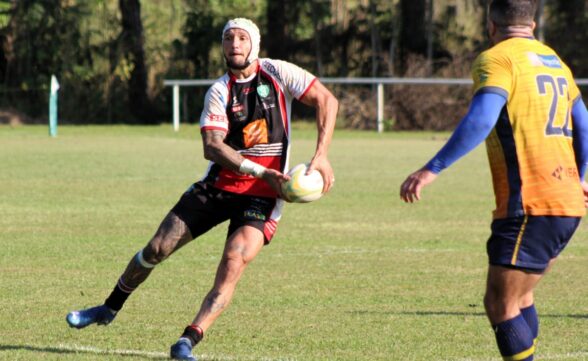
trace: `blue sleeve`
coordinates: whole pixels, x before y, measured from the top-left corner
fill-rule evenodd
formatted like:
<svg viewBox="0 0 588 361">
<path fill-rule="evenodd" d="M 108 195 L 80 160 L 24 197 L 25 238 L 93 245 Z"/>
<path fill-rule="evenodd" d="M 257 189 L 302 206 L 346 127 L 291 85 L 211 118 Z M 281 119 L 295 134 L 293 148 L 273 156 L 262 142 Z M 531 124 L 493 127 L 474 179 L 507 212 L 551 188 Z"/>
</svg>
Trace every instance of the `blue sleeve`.
<svg viewBox="0 0 588 361">
<path fill-rule="evenodd" d="M 502 94 L 488 93 L 479 93 L 474 96 L 467 114 L 461 121 L 445 146 L 424 166 L 429 170 L 437 174 L 447 167 L 472 150 L 485 140 L 495 126 L 507 99 Z"/>
<path fill-rule="evenodd" d="M 588 163 L 588 112 L 581 96 L 574 104 L 572 108 L 573 140 L 574 151 L 575 151 L 576 162 L 581 180 L 584 180 L 585 175 Z"/>
</svg>

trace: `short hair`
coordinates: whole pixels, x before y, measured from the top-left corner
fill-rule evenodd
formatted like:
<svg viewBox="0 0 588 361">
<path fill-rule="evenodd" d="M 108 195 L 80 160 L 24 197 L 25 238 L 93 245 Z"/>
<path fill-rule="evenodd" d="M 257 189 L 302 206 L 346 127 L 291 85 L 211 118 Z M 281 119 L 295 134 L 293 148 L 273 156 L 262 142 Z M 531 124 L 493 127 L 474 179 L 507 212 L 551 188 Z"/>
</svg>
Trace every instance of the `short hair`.
<svg viewBox="0 0 588 361">
<path fill-rule="evenodd" d="M 535 17 L 537 6 L 537 0 L 492 0 L 489 7 L 489 19 L 495 23 L 499 27 L 518 25 L 526 25 L 530 26 L 533 22 Z"/>
</svg>

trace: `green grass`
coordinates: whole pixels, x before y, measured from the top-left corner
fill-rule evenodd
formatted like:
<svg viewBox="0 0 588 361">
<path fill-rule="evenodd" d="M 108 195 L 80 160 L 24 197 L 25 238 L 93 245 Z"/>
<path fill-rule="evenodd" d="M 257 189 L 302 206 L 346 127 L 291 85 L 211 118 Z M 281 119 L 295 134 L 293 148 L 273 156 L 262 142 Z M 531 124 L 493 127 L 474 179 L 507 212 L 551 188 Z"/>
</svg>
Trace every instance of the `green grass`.
<svg viewBox="0 0 588 361">
<path fill-rule="evenodd" d="M 441 147 L 448 134 L 418 133 L 382 134 L 337 130 L 329 155 L 338 180 L 331 194 L 314 203 L 287 205 L 275 239 L 247 269 L 231 306 L 218 320 L 195 351 L 204 360 L 500 360 L 482 305 L 486 268 L 485 241 L 488 236 L 493 200 L 489 173 L 483 146 L 458 162 L 425 191 L 421 203 L 406 206 L 398 198 L 399 185 L 409 173 L 422 165 Z M 0 360 L 162 360 L 187 323 L 191 321 L 211 283 L 222 249 L 226 226 L 217 227 L 164 262 L 133 295 L 111 326 L 74 330 L 67 327 L 64 317 L 70 310 L 98 304 L 106 298 L 132 255 L 147 242 L 164 216 L 185 189 L 202 175 L 206 167 L 197 126 L 183 126 L 178 134 L 169 125 L 158 127 L 60 127 L 58 138 L 49 138 L 46 127 L 0 127 Z M 558 264 L 537 289 L 537 306 L 542 320 L 538 360 L 588 360 L 588 292 L 586 228 L 583 224 Z M 306 126 L 293 131 L 292 164 L 309 160 L 315 147 L 315 133 Z"/>
</svg>

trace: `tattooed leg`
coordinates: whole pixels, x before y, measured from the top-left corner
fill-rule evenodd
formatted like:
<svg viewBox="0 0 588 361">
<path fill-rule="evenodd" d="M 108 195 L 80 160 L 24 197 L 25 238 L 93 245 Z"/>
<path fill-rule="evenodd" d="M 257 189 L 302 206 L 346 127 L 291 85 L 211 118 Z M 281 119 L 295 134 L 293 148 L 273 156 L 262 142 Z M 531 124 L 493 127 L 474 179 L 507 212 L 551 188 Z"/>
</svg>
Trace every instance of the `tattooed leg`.
<svg viewBox="0 0 588 361">
<path fill-rule="evenodd" d="M 264 243 L 262 232 L 255 228 L 248 226 L 243 226 L 233 233 L 229 238 L 226 243 L 222 258 L 217 270 L 215 281 L 213 287 L 205 298 L 198 313 L 193 321 L 192 325 L 197 325 L 204 331 L 209 328 L 216 319 L 228 306 L 233 297 L 236 286 L 248 263 L 252 261 L 262 248 Z"/>
<path fill-rule="evenodd" d="M 133 290 L 146 280 L 155 266 L 163 261 L 174 252 L 192 240 L 192 236 L 189 229 L 186 224 L 173 213 L 169 213 L 164 219 L 153 237 L 146 246 L 135 255 L 130 261 L 119 282 L 123 283 L 127 287 Z"/>
</svg>

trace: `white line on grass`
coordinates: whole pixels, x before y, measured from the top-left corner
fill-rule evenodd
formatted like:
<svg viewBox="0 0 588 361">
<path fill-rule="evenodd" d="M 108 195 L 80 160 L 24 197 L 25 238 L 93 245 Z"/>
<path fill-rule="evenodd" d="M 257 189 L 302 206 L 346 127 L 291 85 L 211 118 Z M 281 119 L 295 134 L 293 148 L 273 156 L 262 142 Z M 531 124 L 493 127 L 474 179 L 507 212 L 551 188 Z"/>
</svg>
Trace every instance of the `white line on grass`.
<svg viewBox="0 0 588 361">
<path fill-rule="evenodd" d="M 160 359 L 169 359 L 169 353 L 144 351 L 138 350 L 112 349 L 102 349 L 90 346 L 72 345 L 60 344 L 57 346 L 52 348 L 69 352 L 91 353 L 95 354 L 112 355 L 125 355 L 145 357 Z M 239 357 L 226 355 L 202 354 L 197 354 L 198 359 L 203 361 L 207 360 L 222 361 L 237 361 L 241 360 L 246 361 L 294 361 L 297 359 L 290 357 L 282 357 L 278 358 L 264 357 Z"/>
<path fill-rule="evenodd" d="M 539 353 L 535 355 L 542 360 L 585 360 L 588 356 L 588 352 L 582 351 L 574 352 L 562 354 L 543 354 Z M 455 360 L 453 361 L 501 361 L 503 358 L 494 357 L 492 358 L 466 358 Z"/>
</svg>

